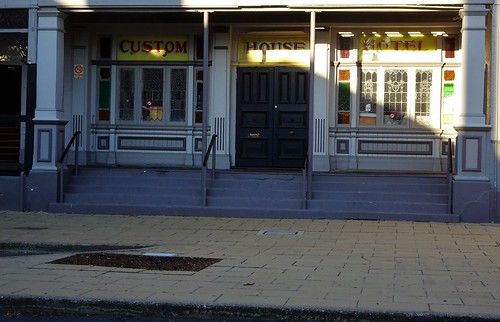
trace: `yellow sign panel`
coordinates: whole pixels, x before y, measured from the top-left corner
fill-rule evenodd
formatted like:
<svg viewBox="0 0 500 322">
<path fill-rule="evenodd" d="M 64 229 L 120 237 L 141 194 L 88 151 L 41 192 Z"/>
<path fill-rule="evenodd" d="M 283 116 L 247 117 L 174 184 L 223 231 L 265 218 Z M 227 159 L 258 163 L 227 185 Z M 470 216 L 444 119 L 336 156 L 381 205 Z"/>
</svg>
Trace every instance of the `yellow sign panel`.
<svg viewBox="0 0 500 322">
<path fill-rule="evenodd" d="M 305 64 L 309 63 L 309 55 L 310 43 L 308 37 L 288 37 L 276 36 L 254 37 L 249 36 L 247 37 L 240 37 L 238 47 L 238 61 L 241 63 L 256 63 L 260 64 L 273 63 L 286 63 Z"/>
<path fill-rule="evenodd" d="M 185 61 L 189 60 L 189 40 L 188 36 L 119 36 L 118 41 L 117 60 L 137 61 Z"/>
<path fill-rule="evenodd" d="M 436 37 L 429 35 L 423 35 L 420 37 L 412 37 L 408 36 L 396 37 L 388 37 L 363 36 L 359 38 L 359 57 L 361 61 L 392 59 L 396 57 L 423 57 L 424 53 L 434 52 L 437 48 L 436 41 Z M 375 57 L 379 59 L 374 59 Z"/>
</svg>

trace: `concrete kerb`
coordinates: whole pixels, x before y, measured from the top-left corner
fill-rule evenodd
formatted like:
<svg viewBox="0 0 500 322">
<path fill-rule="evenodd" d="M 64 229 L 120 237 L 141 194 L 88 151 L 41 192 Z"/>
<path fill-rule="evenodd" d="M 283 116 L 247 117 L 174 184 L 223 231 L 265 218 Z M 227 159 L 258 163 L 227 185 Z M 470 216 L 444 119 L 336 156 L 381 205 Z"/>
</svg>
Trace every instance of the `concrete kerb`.
<svg viewBox="0 0 500 322">
<path fill-rule="evenodd" d="M 149 318 L 174 319 L 178 321 L 218 321 L 227 320 L 237 322 L 256 321 L 320 321 L 343 322 L 391 322 L 402 321 L 417 322 L 421 321 L 432 322 L 461 322 L 498 321 L 498 316 L 478 315 L 474 316 L 466 315 L 444 314 L 413 312 L 399 312 L 395 311 L 383 312 L 364 310 L 352 311 L 332 308 L 328 309 L 292 308 L 235 305 L 211 305 L 192 303 L 168 303 L 150 302 L 118 301 L 87 299 L 72 299 L 41 297 L 30 297 L 0 296 L 0 316 L 10 316 L 61 317 L 97 317 L 102 318 L 125 319 Z"/>
</svg>

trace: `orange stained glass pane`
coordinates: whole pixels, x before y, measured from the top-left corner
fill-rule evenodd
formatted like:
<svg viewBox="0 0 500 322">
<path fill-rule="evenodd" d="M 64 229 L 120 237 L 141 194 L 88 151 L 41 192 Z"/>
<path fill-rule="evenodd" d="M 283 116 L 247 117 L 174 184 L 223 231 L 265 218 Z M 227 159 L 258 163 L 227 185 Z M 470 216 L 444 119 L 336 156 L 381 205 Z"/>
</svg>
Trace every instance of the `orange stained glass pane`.
<svg viewBox="0 0 500 322">
<path fill-rule="evenodd" d="M 455 71 L 451 70 L 448 70 L 444 71 L 444 80 L 447 81 L 454 81 L 455 79 Z"/>
<path fill-rule="evenodd" d="M 350 79 L 350 70 L 339 70 L 339 80 L 342 81 L 349 81 Z"/>
</svg>

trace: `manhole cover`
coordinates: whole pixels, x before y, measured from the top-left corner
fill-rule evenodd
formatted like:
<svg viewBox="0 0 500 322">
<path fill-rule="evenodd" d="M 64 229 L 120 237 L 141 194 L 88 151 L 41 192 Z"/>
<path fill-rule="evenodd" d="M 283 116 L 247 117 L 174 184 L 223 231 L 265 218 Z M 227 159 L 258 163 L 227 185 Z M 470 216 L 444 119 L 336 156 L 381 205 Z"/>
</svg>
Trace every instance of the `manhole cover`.
<svg viewBox="0 0 500 322">
<path fill-rule="evenodd" d="M 211 258 L 187 257 L 146 256 L 139 255 L 104 253 L 88 253 L 84 254 L 79 254 L 67 257 L 50 262 L 52 264 L 85 265 L 124 268 L 129 268 L 151 270 L 186 271 L 191 271 L 195 272 L 200 271 L 222 260 L 223 259 Z"/>
<path fill-rule="evenodd" d="M 304 233 L 304 231 L 296 230 L 259 230 L 261 231 L 257 232 L 257 235 L 266 235 L 283 236 L 303 235 Z"/>
</svg>

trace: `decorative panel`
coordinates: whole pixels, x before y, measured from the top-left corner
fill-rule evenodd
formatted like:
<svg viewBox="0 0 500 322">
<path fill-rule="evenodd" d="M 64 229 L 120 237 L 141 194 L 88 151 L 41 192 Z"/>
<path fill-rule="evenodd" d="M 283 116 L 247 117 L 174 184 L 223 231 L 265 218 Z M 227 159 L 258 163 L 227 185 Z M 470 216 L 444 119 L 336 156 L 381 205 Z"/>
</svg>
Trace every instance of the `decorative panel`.
<svg viewBox="0 0 500 322">
<path fill-rule="evenodd" d="M 470 172 L 481 172 L 481 156 L 482 152 L 481 149 L 482 141 L 481 137 L 464 137 L 463 141 L 462 152 L 463 150 L 462 157 L 462 170 Z"/>
<path fill-rule="evenodd" d="M 305 128 L 306 128 L 306 117 L 305 113 L 297 112 L 282 112 L 278 115 L 280 116 L 279 122 L 280 122 L 279 126 L 282 127 Z"/>
<path fill-rule="evenodd" d="M 72 120 L 73 118 L 72 126 L 73 124 L 73 133 L 70 134 L 72 135 L 77 131 L 78 131 L 82 132 L 79 139 L 79 147 L 82 147 L 83 145 L 83 122 L 83 116 L 81 115 L 73 115 Z M 74 145 L 76 143 L 73 143 L 73 147 Z"/>
<path fill-rule="evenodd" d="M 38 137 L 37 152 L 37 161 L 40 162 L 52 162 L 52 130 L 50 129 L 39 129 L 37 137 Z"/>
<path fill-rule="evenodd" d="M 241 156 L 249 158 L 267 158 L 267 152 L 268 148 L 267 146 L 268 140 L 252 138 L 252 139 L 240 139 L 241 147 Z"/>
<path fill-rule="evenodd" d="M 339 154 L 349 154 L 349 140 L 345 139 L 339 139 L 335 142 L 337 142 L 336 149 L 336 153 Z"/>
<path fill-rule="evenodd" d="M 175 151 L 186 151 L 186 138 L 178 138 L 156 137 L 145 137 L 119 136 L 118 139 L 118 149 L 123 150 L 152 150 Z"/>
<path fill-rule="evenodd" d="M 326 132 L 326 119 L 315 119 L 314 123 L 314 152 L 317 153 L 324 153 L 326 149 L 326 138 L 325 140 Z"/>
<path fill-rule="evenodd" d="M 280 88 L 278 91 L 279 95 L 278 102 L 281 104 L 289 104 L 290 102 L 290 97 L 291 93 L 290 92 L 291 88 L 290 84 L 291 80 L 291 73 L 289 72 L 279 72 L 278 81 L 278 85 Z"/>
<path fill-rule="evenodd" d="M 279 146 L 278 150 L 279 158 L 296 159 L 303 159 L 306 154 L 304 140 L 300 139 L 295 140 L 293 139 L 283 139 L 278 141 Z"/>
<path fill-rule="evenodd" d="M 109 136 L 98 136 L 97 139 L 97 149 L 100 150 L 108 150 L 110 145 L 110 140 Z"/>
<path fill-rule="evenodd" d="M 260 103 L 267 103 L 270 101 L 269 84 L 269 73 L 265 72 L 261 72 L 263 73 L 258 73 L 258 88 L 257 96 L 258 100 L 256 100 Z"/>
<path fill-rule="evenodd" d="M 243 72 L 241 76 L 241 85 L 242 83 L 240 90 L 242 94 L 241 95 L 241 102 L 244 103 L 250 103 L 252 100 L 252 73 L 250 72 Z"/>
<path fill-rule="evenodd" d="M 244 127 L 259 127 L 264 128 L 268 126 L 267 113 L 268 112 L 252 112 L 246 111 L 242 113 L 242 121 L 241 125 Z"/>
<path fill-rule="evenodd" d="M 201 152 L 202 150 L 202 139 L 200 138 L 196 138 L 195 141 L 195 152 Z"/>
<path fill-rule="evenodd" d="M 358 140 L 358 154 L 388 154 L 407 155 L 432 155 L 432 149 L 433 145 L 432 141 L 396 141 L 374 140 Z"/>
<path fill-rule="evenodd" d="M 215 147 L 217 151 L 224 151 L 225 143 L 225 118 L 223 117 L 216 117 L 215 120 L 215 133 L 217 134 L 216 145 Z"/>
</svg>

